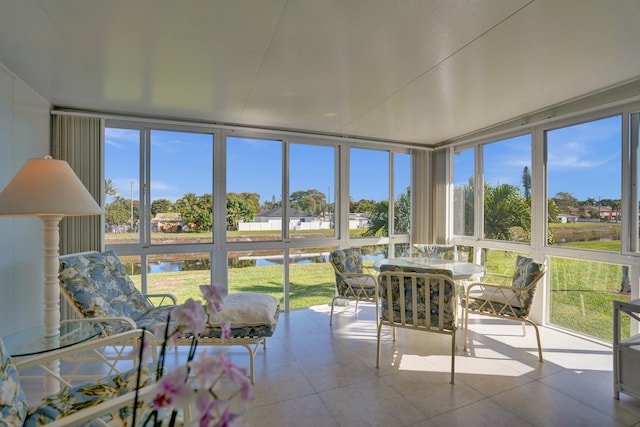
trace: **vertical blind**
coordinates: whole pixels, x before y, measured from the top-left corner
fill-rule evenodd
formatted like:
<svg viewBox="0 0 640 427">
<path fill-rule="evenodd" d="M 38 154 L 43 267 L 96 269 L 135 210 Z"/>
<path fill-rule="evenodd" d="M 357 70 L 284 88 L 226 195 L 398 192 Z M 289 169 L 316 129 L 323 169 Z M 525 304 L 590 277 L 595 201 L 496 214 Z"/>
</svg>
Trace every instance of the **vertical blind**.
<svg viewBox="0 0 640 427">
<path fill-rule="evenodd" d="M 104 120 L 90 117 L 82 117 L 67 115 L 53 115 L 52 120 L 52 145 L 51 154 L 54 158 L 66 161 L 84 184 L 89 192 L 100 206 L 104 207 L 103 161 L 103 138 Z M 104 215 L 94 216 L 64 217 L 60 224 L 60 254 L 66 254 L 93 250 L 102 251 L 104 246 L 102 229 L 104 222 Z"/>
</svg>

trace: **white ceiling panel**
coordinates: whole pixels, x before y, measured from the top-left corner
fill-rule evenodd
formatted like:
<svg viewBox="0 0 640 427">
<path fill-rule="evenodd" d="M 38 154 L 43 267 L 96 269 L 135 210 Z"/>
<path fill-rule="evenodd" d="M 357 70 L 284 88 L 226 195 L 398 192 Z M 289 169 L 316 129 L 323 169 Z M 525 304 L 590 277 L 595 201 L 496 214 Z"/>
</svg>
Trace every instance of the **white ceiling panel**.
<svg viewBox="0 0 640 427">
<path fill-rule="evenodd" d="M 235 0 L 0 0 L 0 62 L 55 106 L 127 114 L 277 128 L 305 130 L 432 145 L 576 97 L 640 77 L 640 25 L 640 2 L 634 0 L 606 2 L 599 0 L 404 0 Z"/>
</svg>

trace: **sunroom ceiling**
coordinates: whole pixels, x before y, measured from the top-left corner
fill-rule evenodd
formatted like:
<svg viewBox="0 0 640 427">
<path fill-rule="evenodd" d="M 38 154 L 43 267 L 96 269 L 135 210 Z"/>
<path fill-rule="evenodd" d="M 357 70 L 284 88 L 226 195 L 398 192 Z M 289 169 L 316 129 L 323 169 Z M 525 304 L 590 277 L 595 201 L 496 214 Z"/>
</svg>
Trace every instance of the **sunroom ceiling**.
<svg viewBox="0 0 640 427">
<path fill-rule="evenodd" d="M 599 0 L 403 0 L 199 0 L 0 0 L 0 62 L 55 106 L 136 115 L 321 132 L 431 145 L 635 78 L 640 77 L 640 1 L 634 0 L 603 1 Z"/>
</svg>

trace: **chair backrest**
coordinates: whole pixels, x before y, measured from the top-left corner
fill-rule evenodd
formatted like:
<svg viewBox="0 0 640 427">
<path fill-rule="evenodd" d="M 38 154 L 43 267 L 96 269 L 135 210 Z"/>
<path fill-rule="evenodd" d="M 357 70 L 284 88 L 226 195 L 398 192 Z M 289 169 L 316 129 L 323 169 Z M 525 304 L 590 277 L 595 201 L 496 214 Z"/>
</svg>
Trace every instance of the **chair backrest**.
<svg viewBox="0 0 640 427">
<path fill-rule="evenodd" d="M 27 400 L 21 385 L 17 369 L 0 338 L 0 426 L 22 426 L 27 414 Z"/>
<path fill-rule="evenodd" d="M 350 249 L 337 250 L 331 253 L 329 259 L 334 269 L 337 290 L 339 295 L 344 295 L 347 291 L 349 287 L 342 274 L 347 273 L 363 273 L 362 251 L 358 248 L 348 248 Z"/>
<path fill-rule="evenodd" d="M 120 317 L 124 316 L 136 320 L 153 309 L 153 305 L 143 296 L 135 286 L 119 259 L 113 250 L 101 253 L 95 252 L 67 255 L 60 257 L 60 288 L 85 317 Z"/>
<path fill-rule="evenodd" d="M 458 260 L 457 248 L 456 245 L 428 244 L 413 244 L 414 252 L 415 256 L 419 257 L 434 258 L 454 261 Z"/>
<path fill-rule="evenodd" d="M 455 291 L 456 287 L 452 274 L 450 270 L 417 268 L 385 265 L 381 267 L 381 272 L 378 277 L 381 306 L 381 320 L 398 326 L 420 328 L 426 328 L 430 330 L 451 332 L 456 330 L 457 304 Z"/>
<path fill-rule="evenodd" d="M 520 255 L 518 255 L 516 262 L 511 285 L 524 291 L 518 295 L 521 308 L 527 312 L 530 308 L 533 300 L 537 284 L 547 270 L 544 264 L 536 262 L 534 259 Z"/>
</svg>

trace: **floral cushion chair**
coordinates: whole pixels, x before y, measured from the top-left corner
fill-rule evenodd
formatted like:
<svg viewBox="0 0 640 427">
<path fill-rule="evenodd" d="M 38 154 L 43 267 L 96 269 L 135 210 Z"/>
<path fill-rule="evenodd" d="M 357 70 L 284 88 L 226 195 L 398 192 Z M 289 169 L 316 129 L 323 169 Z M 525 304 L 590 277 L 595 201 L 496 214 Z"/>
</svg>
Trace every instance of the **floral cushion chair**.
<svg viewBox="0 0 640 427">
<path fill-rule="evenodd" d="M 464 335 L 465 352 L 467 348 L 468 332 L 468 319 L 469 313 L 513 320 L 523 322 L 523 334 L 525 322 L 533 326 L 536 333 L 539 359 L 542 363 L 543 359 L 539 329 L 535 322 L 531 320 L 529 316 L 537 284 L 543 276 L 546 268 L 544 264 L 536 262 L 531 258 L 519 255 L 516 260 L 514 273 L 511 277 L 511 284 L 507 286 L 483 282 L 473 283 L 467 285 L 465 294 L 461 296 L 461 304 L 464 309 Z M 505 278 L 505 276 L 496 274 L 487 274 L 487 277 L 495 276 Z"/>
<path fill-rule="evenodd" d="M 434 258 L 438 259 L 454 261 L 458 260 L 458 256 L 457 249 L 456 245 L 428 244 L 413 244 L 413 257 L 419 257 Z"/>
<path fill-rule="evenodd" d="M 352 249 L 336 250 L 330 254 L 330 262 L 334 269 L 336 284 L 336 294 L 331 303 L 330 325 L 332 324 L 332 320 L 335 304 L 338 299 L 344 299 L 356 302 L 355 309 L 357 314 L 358 304 L 359 301 L 375 302 L 376 308 L 376 313 L 378 308 L 377 280 L 375 274 L 364 272 L 367 267 L 363 266 L 362 255 L 362 251 L 358 248 L 350 248 Z"/>
<path fill-rule="evenodd" d="M 457 315 L 456 286 L 451 271 L 442 269 L 428 268 L 418 268 L 395 266 L 382 266 L 379 277 L 380 307 L 380 320 L 378 324 L 377 339 L 377 350 L 376 367 L 380 366 L 381 329 L 383 325 L 392 326 L 392 337 L 395 341 L 395 327 L 451 335 L 451 383 L 454 383 L 455 361 L 455 339 L 457 327 Z"/>
<path fill-rule="evenodd" d="M 0 427 L 41 426 L 57 421 L 59 425 L 66 425 L 64 418 L 70 416 L 75 419 L 92 420 L 83 423 L 73 422 L 67 425 L 98 426 L 131 425 L 132 420 L 134 394 L 138 383 L 138 369 L 136 368 L 89 383 L 72 387 L 65 387 L 59 393 L 45 397 L 32 407 L 28 406 L 26 397 L 21 385 L 17 367 L 5 348 L 4 343 L 0 339 Z M 138 404 L 137 420 L 141 420 L 152 410 L 149 405 Z M 143 387 L 152 382 L 147 368 L 142 368 L 139 385 Z M 110 405 L 117 397 L 124 401 L 117 406 Z M 72 347 L 65 349 L 67 354 L 76 350 Z M 65 352 L 57 352 L 56 357 L 64 356 Z M 108 407 L 107 414 L 101 409 Z M 37 359 L 42 356 L 36 356 L 30 360 Z"/>
</svg>

